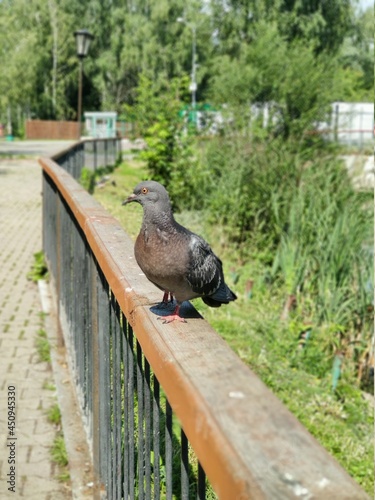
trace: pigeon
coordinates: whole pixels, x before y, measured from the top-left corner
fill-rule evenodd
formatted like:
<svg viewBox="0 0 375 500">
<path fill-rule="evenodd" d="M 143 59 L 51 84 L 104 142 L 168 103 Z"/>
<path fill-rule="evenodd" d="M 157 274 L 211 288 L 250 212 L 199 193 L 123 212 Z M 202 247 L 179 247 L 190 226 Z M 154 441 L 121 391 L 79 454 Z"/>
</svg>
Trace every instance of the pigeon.
<svg viewBox="0 0 375 500">
<path fill-rule="evenodd" d="M 143 222 L 135 244 L 134 250 L 136 261 L 147 278 L 155 285 L 164 292 L 163 299 L 160 305 L 165 307 L 168 303 L 168 297 L 172 302 L 174 296 L 177 304 L 172 315 L 163 316 L 164 323 L 175 321 L 187 322 L 180 316 L 180 307 L 182 302 L 200 297 L 209 307 L 219 307 L 237 299 L 236 295 L 225 284 L 221 260 L 215 255 L 207 242 L 201 237 L 181 225 L 175 220 L 167 190 L 159 183 L 155 181 L 143 181 L 136 186 L 133 193 L 121 205 L 125 205 L 131 202 L 137 202 L 143 206 Z"/>
</svg>

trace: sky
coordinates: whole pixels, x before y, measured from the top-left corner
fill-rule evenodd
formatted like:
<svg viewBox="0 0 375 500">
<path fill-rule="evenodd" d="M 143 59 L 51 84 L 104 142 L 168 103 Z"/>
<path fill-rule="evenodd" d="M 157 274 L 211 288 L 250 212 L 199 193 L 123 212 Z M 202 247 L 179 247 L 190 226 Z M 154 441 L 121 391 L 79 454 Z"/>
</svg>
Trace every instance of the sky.
<svg viewBox="0 0 375 500">
<path fill-rule="evenodd" d="M 359 0 L 359 5 L 362 10 L 365 10 L 369 7 L 374 7 L 374 0 Z"/>
</svg>

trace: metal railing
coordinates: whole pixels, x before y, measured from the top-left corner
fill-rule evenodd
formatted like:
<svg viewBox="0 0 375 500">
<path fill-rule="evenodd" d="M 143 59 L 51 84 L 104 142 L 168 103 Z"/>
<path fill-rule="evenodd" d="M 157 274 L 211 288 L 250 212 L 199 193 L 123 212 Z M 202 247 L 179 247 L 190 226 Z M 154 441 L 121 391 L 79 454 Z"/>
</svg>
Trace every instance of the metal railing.
<svg viewBox="0 0 375 500">
<path fill-rule="evenodd" d="M 70 358 L 70 363 L 91 449 L 95 475 L 95 497 L 113 499 L 236 499 L 353 499 L 369 498 L 362 490 L 196 312 L 192 307 L 187 308 L 188 324 L 161 324 L 150 309 L 150 305 L 160 300 L 159 293 L 143 276 L 133 257 L 133 244 L 121 227 L 67 172 L 51 159 L 40 159 L 43 170 L 43 243 L 57 305 L 58 317 Z M 74 146 L 77 156 L 81 150 Z"/>
<path fill-rule="evenodd" d="M 93 170 L 104 167 L 110 166 L 114 166 L 121 154 L 121 139 L 116 138 L 110 139 L 89 139 L 81 141 L 55 155 L 52 159 L 69 173 L 76 179 L 80 178 L 83 167 Z"/>
</svg>

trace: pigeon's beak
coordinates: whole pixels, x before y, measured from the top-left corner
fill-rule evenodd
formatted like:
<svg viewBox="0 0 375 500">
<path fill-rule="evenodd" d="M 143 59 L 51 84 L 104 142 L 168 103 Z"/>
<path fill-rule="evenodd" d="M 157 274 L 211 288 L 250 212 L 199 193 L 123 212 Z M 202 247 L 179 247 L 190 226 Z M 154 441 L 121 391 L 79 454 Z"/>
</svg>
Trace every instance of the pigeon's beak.
<svg viewBox="0 0 375 500">
<path fill-rule="evenodd" d="M 136 201 L 137 201 L 137 197 L 134 193 L 130 195 L 127 199 L 122 202 L 122 205 L 125 205 L 131 202 Z"/>
</svg>

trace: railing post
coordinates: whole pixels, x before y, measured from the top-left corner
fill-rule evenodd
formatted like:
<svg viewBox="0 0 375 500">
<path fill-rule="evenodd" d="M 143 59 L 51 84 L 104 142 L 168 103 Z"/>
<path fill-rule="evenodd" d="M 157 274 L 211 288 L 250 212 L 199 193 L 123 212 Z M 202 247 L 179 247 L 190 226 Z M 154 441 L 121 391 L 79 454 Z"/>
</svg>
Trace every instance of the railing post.
<svg viewBox="0 0 375 500">
<path fill-rule="evenodd" d="M 89 265 L 89 277 L 90 275 L 89 291 L 91 299 L 91 311 L 89 312 L 91 316 L 91 331 L 93 355 L 92 360 L 92 377 L 93 387 L 98 388 L 100 383 L 99 376 L 99 338 L 98 315 L 97 304 L 98 306 L 98 276 L 93 256 L 91 254 Z M 92 418 L 92 426 L 93 432 L 92 436 L 93 448 L 93 463 L 95 483 L 94 498 L 100 500 L 100 492 L 102 488 L 101 481 L 103 477 L 101 469 L 100 458 L 100 450 L 101 446 L 100 437 L 100 401 L 99 390 L 94 390 L 93 394 L 92 409 L 93 413 Z"/>
<path fill-rule="evenodd" d="M 98 164 L 97 163 L 97 142 L 95 139 L 93 142 L 93 148 L 94 164 L 94 171 L 98 170 L 97 169 Z"/>
<path fill-rule="evenodd" d="M 94 257 L 92 255 L 90 261 L 91 292 L 92 342 L 93 358 L 92 363 L 93 403 L 93 448 L 95 477 L 97 486 L 104 486 L 110 499 L 112 469 L 111 456 L 111 433 L 110 429 L 111 413 L 110 370 L 110 324 L 109 291 L 108 284 L 102 274 L 98 270 Z"/>
</svg>

